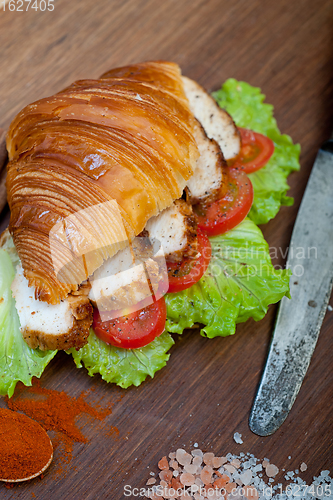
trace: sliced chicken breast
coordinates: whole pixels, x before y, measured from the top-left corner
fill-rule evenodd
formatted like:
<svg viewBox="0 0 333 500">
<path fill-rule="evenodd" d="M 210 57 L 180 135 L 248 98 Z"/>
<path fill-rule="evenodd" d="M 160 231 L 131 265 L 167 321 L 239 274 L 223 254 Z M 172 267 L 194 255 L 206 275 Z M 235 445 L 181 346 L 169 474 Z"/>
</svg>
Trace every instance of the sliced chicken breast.
<svg viewBox="0 0 333 500">
<path fill-rule="evenodd" d="M 16 275 L 11 286 L 12 294 L 16 301 L 16 307 L 20 321 L 22 335 L 27 344 L 34 349 L 38 348 L 42 350 L 67 349 L 74 347 L 78 349 L 87 343 L 87 339 L 89 334 L 89 329 L 92 323 L 92 307 L 87 296 L 87 290 L 83 287 L 81 292 L 77 291 L 75 296 L 70 296 L 65 300 L 56 305 L 52 305 L 35 299 L 33 288 L 28 286 L 28 282 L 23 273 L 23 269 L 20 264 L 17 268 Z"/>
<path fill-rule="evenodd" d="M 172 262 L 179 262 L 185 257 L 191 257 L 197 254 L 197 230 L 196 221 L 193 215 L 191 206 L 187 204 L 184 200 L 180 199 L 175 201 L 172 205 L 163 211 L 158 215 L 149 219 L 145 228 L 148 232 L 150 239 L 159 241 L 162 245 L 164 253 L 166 259 Z"/>
<path fill-rule="evenodd" d="M 232 159 L 238 155 L 241 145 L 240 135 L 236 126 L 230 115 L 224 110 L 220 108 L 212 97 L 198 84 L 194 81 L 186 77 L 182 77 L 185 93 L 188 99 L 191 111 L 203 127 L 208 137 L 217 141 L 221 149 L 226 160 Z"/>
<path fill-rule="evenodd" d="M 155 252 L 147 237 L 137 237 L 128 247 L 120 251 L 114 256 L 106 261 L 93 275 L 90 279 L 91 287 L 89 295 L 90 300 L 95 304 L 101 313 L 104 311 L 114 311 L 135 306 L 139 304 L 141 308 L 152 302 L 152 295 L 156 295 L 156 293 L 162 280 L 166 278 L 163 268 L 164 263 L 161 259 L 161 254 Z M 112 314 L 108 315 L 111 319 Z"/>
<path fill-rule="evenodd" d="M 223 169 L 227 166 L 219 145 L 214 139 L 209 139 L 200 123 L 197 120 L 197 124 L 194 128 L 194 135 L 200 155 L 197 160 L 193 175 L 189 180 L 187 184 L 189 200 L 192 204 L 200 202 L 211 202 L 219 198 L 223 182 Z"/>
</svg>

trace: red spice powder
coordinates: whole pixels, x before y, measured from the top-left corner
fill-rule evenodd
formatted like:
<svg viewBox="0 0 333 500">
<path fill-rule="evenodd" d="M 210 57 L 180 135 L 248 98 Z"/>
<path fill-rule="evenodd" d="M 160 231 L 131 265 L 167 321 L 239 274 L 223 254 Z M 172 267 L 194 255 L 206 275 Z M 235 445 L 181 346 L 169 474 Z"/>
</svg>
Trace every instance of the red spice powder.
<svg viewBox="0 0 333 500">
<path fill-rule="evenodd" d="M 23 478 L 28 478 L 36 474 L 49 464 L 52 454 L 52 447 L 49 437 L 43 428 L 36 422 L 25 415 L 1 408 L 0 411 L 0 478 L 7 480 L 19 480 Z"/>
<path fill-rule="evenodd" d="M 77 417 L 83 414 L 87 414 L 100 421 L 112 413 L 111 405 L 105 408 L 95 404 L 94 407 L 87 403 L 84 399 L 90 391 L 84 392 L 77 398 L 71 397 L 63 391 L 59 391 L 48 389 L 41 387 L 39 379 L 34 378 L 32 387 L 25 387 L 19 384 L 13 398 L 5 398 L 8 406 L 11 410 L 23 412 L 38 422 L 47 430 L 56 431 L 59 437 L 52 439 L 54 449 L 60 448 L 60 457 L 63 463 L 68 464 L 72 458 L 73 446 L 73 442 L 87 442 L 88 440 L 77 426 L 76 421 Z M 112 427 L 108 430 L 117 435 L 119 432 L 116 427 Z M 57 472 L 63 473 L 61 466 Z"/>
</svg>

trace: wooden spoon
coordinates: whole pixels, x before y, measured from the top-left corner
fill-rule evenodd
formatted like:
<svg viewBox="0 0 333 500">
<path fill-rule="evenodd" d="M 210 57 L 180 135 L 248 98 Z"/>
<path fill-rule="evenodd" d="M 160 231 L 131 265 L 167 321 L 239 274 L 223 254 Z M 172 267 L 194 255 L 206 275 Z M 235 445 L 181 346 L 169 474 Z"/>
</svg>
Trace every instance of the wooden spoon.
<svg viewBox="0 0 333 500">
<path fill-rule="evenodd" d="M 12 431 L 8 434 L 3 434 L 3 439 L 0 439 L 0 454 L 5 458 L 4 463 L 7 465 L 12 462 L 14 469 L 16 463 L 19 463 L 22 470 L 21 477 L 14 473 L 12 477 L 8 477 L 10 474 L 6 473 L 3 465 L 0 461 L 0 475 L 6 477 L 0 477 L 0 481 L 8 482 L 12 483 L 26 481 L 35 478 L 44 472 L 49 466 L 53 458 L 53 445 L 48 435 L 41 425 L 26 415 L 6 409 L 0 408 L 0 433 L 5 428 L 8 433 L 9 427 Z M 32 466 L 26 459 L 30 456 L 40 459 L 40 463 L 37 468 Z M 28 451 L 24 451 L 27 444 L 29 445 Z M 22 444 L 22 451 L 20 451 L 20 441 Z"/>
</svg>

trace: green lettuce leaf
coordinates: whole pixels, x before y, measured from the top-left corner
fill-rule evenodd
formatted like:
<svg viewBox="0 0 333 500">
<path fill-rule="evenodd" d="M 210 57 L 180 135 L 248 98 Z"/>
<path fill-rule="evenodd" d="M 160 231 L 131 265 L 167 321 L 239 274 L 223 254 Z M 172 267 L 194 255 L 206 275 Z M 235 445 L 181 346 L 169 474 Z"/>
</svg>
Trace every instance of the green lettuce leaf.
<svg viewBox="0 0 333 500">
<path fill-rule="evenodd" d="M 269 304 L 276 303 L 285 295 L 289 296 L 289 279 L 291 274 L 291 270 L 277 270 L 273 267 L 269 254 L 269 248 L 259 228 L 250 219 L 246 219 L 232 230 L 222 235 L 211 238 L 212 252 L 211 262 L 205 274 L 198 283 L 186 290 L 166 296 L 168 317 L 166 327 L 169 332 L 182 333 L 185 328 L 190 328 L 196 323 L 204 324 L 201 334 L 210 338 L 234 334 L 237 323 L 244 322 L 251 317 L 257 321 L 263 318 L 267 311 Z"/>
<path fill-rule="evenodd" d="M 238 126 L 251 129 L 267 136 L 272 139 L 275 145 L 275 151 L 272 157 L 265 167 L 249 175 L 254 189 L 254 201 L 249 216 L 256 224 L 263 224 L 275 217 L 282 205 L 291 205 L 294 200 L 286 195 L 289 188 L 286 179 L 291 172 L 300 169 L 299 161 L 300 145 L 294 145 L 289 135 L 281 135 L 273 115 L 273 106 L 263 102 L 265 98 L 260 89 L 234 79 L 228 79 L 219 91 L 212 93 L 220 107 L 228 111 Z"/>
<path fill-rule="evenodd" d="M 17 253 L 10 248 L 8 253 L 4 250 L 0 248 L 0 394 L 5 395 L 12 396 L 14 392 L 17 382 L 20 381 L 26 386 L 31 385 L 33 376 L 40 377 L 46 366 L 55 355 L 57 351 L 41 351 L 38 349 L 34 350 L 28 347 L 22 337 L 19 319 L 15 306 L 15 301 L 12 296 L 10 287 L 15 274 L 13 263 L 17 263 Z"/>
<path fill-rule="evenodd" d="M 169 333 L 165 332 L 145 347 L 134 349 L 126 349 L 114 347 L 105 343 L 98 338 L 91 328 L 87 346 L 86 345 L 78 351 L 72 349 L 68 351 L 73 357 L 77 367 L 81 368 L 83 363 L 90 376 L 99 373 L 106 382 L 111 382 L 115 383 L 123 388 L 127 388 L 131 385 L 139 386 L 146 378 L 149 375 L 153 378 L 156 371 L 164 367 L 170 356 L 167 352 L 174 343 L 173 339 Z"/>
</svg>

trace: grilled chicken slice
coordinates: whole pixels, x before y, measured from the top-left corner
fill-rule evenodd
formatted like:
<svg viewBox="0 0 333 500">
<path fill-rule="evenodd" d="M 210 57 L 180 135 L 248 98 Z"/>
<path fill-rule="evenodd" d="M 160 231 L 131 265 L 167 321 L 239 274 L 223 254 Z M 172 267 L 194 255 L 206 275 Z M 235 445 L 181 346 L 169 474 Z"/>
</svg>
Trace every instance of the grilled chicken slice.
<svg viewBox="0 0 333 500">
<path fill-rule="evenodd" d="M 241 145 L 240 135 L 236 126 L 230 115 L 224 110 L 220 108 L 211 96 L 198 84 L 194 81 L 186 77 L 182 77 L 185 93 L 189 102 L 191 111 L 203 127 L 208 137 L 217 141 L 221 149 L 226 160 L 232 159 L 238 155 Z"/>
<path fill-rule="evenodd" d="M 85 345 L 87 341 L 89 333 L 89 329 L 92 323 L 92 307 L 87 296 L 88 290 L 85 286 L 80 289 L 75 296 L 69 295 L 67 299 L 55 305 L 52 305 L 35 299 L 34 293 L 34 289 L 28 286 L 28 281 L 23 274 L 22 265 L 18 265 L 16 275 L 11 286 L 13 296 L 16 301 L 16 308 L 19 316 L 22 336 L 28 345 L 34 349 L 38 348 L 42 350 L 67 349 L 74 347 L 78 349 Z"/>
<path fill-rule="evenodd" d="M 175 201 L 172 205 L 163 211 L 157 216 L 150 218 L 145 228 L 148 232 L 150 239 L 157 240 L 162 244 L 166 260 L 173 262 L 179 262 L 185 257 L 193 257 L 197 251 L 197 228 L 196 221 L 193 214 L 191 206 L 187 204 L 184 200 L 180 199 Z"/>
<path fill-rule="evenodd" d="M 110 258 L 97 270 L 90 279 L 91 287 L 89 298 L 100 311 L 112 311 L 126 308 L 134 306 L 140 302 L 144 308 L 144 301 L 152 296 L 151 290 L 156 291 L 163 276 L 159 268 L 159 258 L 152 257 L 151 247 L 148 238 L 138 238 L 133 241 L 130 246 L 120 251 L 114 256 Z M 140 245 L 139 239 L 145 240 L 144 244 Z"/>
<path fill-rule="evenodd" d="M 226 166 L 226 163 L 218 143 L 213 139 L 209 139 L 200 123 L 196 119 L 196 124 L 194 128 L 194 136 L 200 155 L 196 163 L 193 174 L 187 183 L 188 193 L 190 203 L 195 204 L 199 202 L 212 202 L 219 198 L 221 192 L 224 179 L 223 175 L 223 171 Z"/>
</svg>

